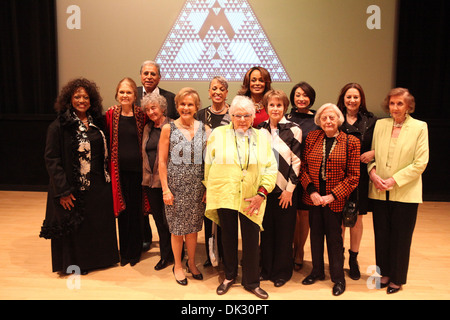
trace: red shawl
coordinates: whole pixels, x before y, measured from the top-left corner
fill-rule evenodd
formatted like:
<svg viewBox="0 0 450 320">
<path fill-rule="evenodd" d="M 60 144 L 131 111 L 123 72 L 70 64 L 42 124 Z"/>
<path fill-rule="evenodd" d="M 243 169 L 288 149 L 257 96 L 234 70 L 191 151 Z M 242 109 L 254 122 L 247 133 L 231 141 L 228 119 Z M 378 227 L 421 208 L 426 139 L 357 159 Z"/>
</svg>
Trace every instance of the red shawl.
<svg viewBox="0 0 450 320">
<path fill-rule="evenodd" d="M 126 208 L 126 204 L 123 198 L 120 182 L 119 166 L 118 159 L 118 130 L 119 120 L 122 108 L 118 104 L 108 110 L 106 113 L 106 124 L 110 139 L 109 144 L 110 149 L 109 170 L 110 170 L 113 193 L 114 212 L 116 217 Z M 139 145 L 143 144 L 142 143 L 143 130 L 148 118 L 141 108 L 135 105 L 134 108 L 134 114 L 136 121 L 138 133 Z M 145 192 L 143 192 L 143 210 L 144 214 L 148 214 L 151 212 L 148 198 Z"/>
</svg>

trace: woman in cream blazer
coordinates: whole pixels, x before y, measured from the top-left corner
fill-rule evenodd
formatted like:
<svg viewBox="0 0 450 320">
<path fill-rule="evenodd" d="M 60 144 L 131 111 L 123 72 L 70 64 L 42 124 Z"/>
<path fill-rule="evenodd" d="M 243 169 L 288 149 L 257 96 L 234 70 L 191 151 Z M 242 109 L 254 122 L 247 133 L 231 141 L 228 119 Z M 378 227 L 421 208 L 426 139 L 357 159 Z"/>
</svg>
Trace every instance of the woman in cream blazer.
<svg viewBox="0 0 450 320">
<path fill-rule="evenodd" d="M 415 102 L 414 98 L 407 89 L 397 88 L 391 90 L 384 102 L 384 108 L 391 114 L 391 118 L 382 119 L 377 121 L 374 131 L 372 146 L 372 150 L 375 150 L 375 159 L 367 165 L 371 182 L 369 188 L 369 198 L 374 200 L 373 218 L 375 238 L 376 260 L 381 276 L 381 287 L 387 287 L 387 293 L 394 293 L 400 290 L 401 286 L 406 283 L 409 260 L 411 242 L 417 216 L 418 204 L 422 202 L 422 180 L 421 176 L 427 165 L 429 156 L 427 123 L 412 118 L 409 114 L 413 112 L 415 107 Z"/>
</svg>

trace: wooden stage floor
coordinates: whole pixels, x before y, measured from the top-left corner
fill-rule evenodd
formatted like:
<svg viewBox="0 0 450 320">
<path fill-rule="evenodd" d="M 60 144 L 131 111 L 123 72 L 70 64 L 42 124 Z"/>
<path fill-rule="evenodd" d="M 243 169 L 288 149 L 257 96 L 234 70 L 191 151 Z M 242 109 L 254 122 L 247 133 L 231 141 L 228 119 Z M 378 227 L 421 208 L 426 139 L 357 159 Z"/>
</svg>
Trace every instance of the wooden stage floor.
<svg viewBox="0 0 450 320">
<path fill-rule="evenodd" d="M 0 299 L 5 300 L 178 300 L 195 301 L 204 300 L 229 301 L 250 300 L 263 302 L 238 285 L 234 285 L 225 296 L 218 296 L 215 291 L 223 276 L 220 268 L 203 268 L 205 256 L 203 231 L 199 233 L 199 242 L 197 250 L 197 263 L 204 276 L 204 281 L 197 281 L 188 275 L 189 284 L 185 287 L 179 285 L 175 282 L 172 272 L 172 266 L 160 271 L 155 271 L 154 266 L 159 260 L 159 252 L 156 228 L 152 219 L 153 243 L 151 250 L 143 254 L 142 261 L 133 267 L 129 265 L 122 267 L 118 265 L 110 268 L 91 272 L 76 283 L 68 276 L 62 276 L 51 272 L 50 249 L 50 241 L 38 237 L 45 210 L 46 192 L 24 192 L 0 191 Z M 343 295 L 334 298 L 331 293 L 332 285 L 328 273 L 325 281 L 320 281 L 310 286 L 305 286 L 300 283 L 311 271 L 311 260 L 309 248 L 309 238 L 305 247 L 305 263 L 301 272 L 294 272 L 293 278 L 283 287 L 275 288 L 271 282 L 265 281 L 260 284 L 269 294 L 269 301 L 284 300 L 446 300 L 450 298 L 450 203 L 427 202 L 419 206 L 419 213 L 413 240 L 408 280 L 402 291 L 393 295 L 387 295 L 384 289 L 370 289 L 368 285 L 374 272 L 369 268 L 375 263 L 374 254 L 372 220 L 370 212 L 364 219 L 364 232 L 359 255 L 359 261 L 362 277 L 357 282 L 346 277 L 347 289 Z M 348 269 L 348 253 L 346 253 L 345 268 Z M 349 247 L 348 230 L 345 245 Z"/>
</svg>

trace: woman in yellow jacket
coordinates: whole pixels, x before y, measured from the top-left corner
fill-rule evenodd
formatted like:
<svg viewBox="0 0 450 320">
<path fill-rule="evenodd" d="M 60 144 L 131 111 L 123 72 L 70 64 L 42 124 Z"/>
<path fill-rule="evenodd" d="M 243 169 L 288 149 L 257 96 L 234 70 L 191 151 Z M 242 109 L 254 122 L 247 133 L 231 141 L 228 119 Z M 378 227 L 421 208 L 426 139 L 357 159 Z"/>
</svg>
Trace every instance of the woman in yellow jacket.
<svg viewBox="0 0 450 320">
<path fill-rule="evenodd" d="M 255 114 L 255 109 L 251 100 L 243 96 L 236 96 L 229 109 L 232 122 L 228 125 L 218 127 L 214 129 L 208 140 L 205 158 L 205 183 L 207 190 L 205 216 L 221 226 L 222 231 L 223 258 L 225 273 L 225 279 L 215 292 L 220 295 L 225 294 L 236 280 L 238 268 L 238 219 L 241 225 L 243 253 L 242 258 L 242 284 L 244 288 L 263 300 L 269 296 L 259 285 L 259 234 L 262 229 L 267 194 L 274 189 L 278 170 L 276 158 L 273 153 L 270 141 L 264 131 L 257 130 L 251 127 Z"/>
<path fill-rule="evenodd" d="M 383 104 L 385 111 L 389 112 L 392 117 L 376 121 L 371 149 L 375 151 L 375 159 L 367 165 L 371 182 L 369 188 L 369 198 L 374 200 L 373 218 L 375 239 L 376 262 L 382 277 L 380 282 L 382 287 L 387 287 L 387 294 L 400 291 L 402 285 L 406 283 L 412 237 L 415 225 L 419 203 L 422 203 L 422 180 L 421 176 L 425 169 L 429 160 L 428 131 L 426 123 L 412 118 L 409 114 L 415 111 L 415 99 L 406 88 L 395 88 L 390 91 Z"/>
</svg>

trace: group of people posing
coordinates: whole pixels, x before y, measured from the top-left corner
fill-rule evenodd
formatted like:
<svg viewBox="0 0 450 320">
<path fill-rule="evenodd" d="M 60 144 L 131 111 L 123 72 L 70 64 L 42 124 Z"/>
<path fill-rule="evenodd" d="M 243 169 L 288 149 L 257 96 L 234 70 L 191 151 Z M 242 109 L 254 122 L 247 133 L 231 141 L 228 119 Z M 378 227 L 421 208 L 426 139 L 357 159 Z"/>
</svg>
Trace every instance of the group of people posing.
<svg viewBox="0 0 450 320">
<path fill-rule="evenodd" d="M 428 135 L 426 123 L 410 117 L 415 107 L 414 98 L 407 89 L 397 88 L 390 91 L 383 103 L 383 109 L 391 116 L 379 120 L 367 108 L 363 89 L 356 83 L 349 83 L 342 88 L 336 104 L 328 103 L 313 111 L 316 93 L 308 83 L 302 82 L 294 86 L 289 97 L 282 91 L 273 89 L 269 72 L 261 67 L 252 67 L 245 75 L 241 89 L 229 106 L 227 102 L 228 84 L 223 77 L 212 78 L 209 88 L 210 106 L 202 109 L 199 95 L 194 88 L 182 88 L 176 95 L 158 87 L 161 72 L 156 62 L 144 61 L 140 71 L 142 86 L 138 87 L 132 79 L 126 77 L 118 83 L 115 96 L 118 103 L 103 114 L 102 99 L 95 83 L 83 78 L 72 80 L 63 88 L 56 102 L 57 119 L 49 126 L 45 151 L 45 161 L 50 179 L 46 213 L 40 236 L 51 240 L 53 271 L 65 273 L 72 264 L 78 266 L 83 274 L 97 268 L 139 263 L 143 251 L 149 250 L 152 237 L 148 216 L 153 216 L 159 237 L 160 259 L 154 270 L 161 270 L 173 264 L 173 275 L 179 285 L 188 285 L 187 272 L 196 280 L 204 279 L 195 261 L 198 235 L 204 225 L 206 258 L 204 268 L 222 262 L 225 278 L 216 291 L 219 296 L 227 293 L 238 277 L 238 265 L 242 266 L 241 282 L 244 288 L 262 299 L 268 298 L 268 293 L 260 287 L 260 281 L 269 280 L 278 288 L 292 278 L 293 271 L 302 269 L 305 242 L 309 234 L 313 268 L 311 272 L 302 282 L 304 286 L 325 278 L 324 261 L 324 237 L 326 241 L 333 296 L 345 292 L 343 208 L 350 196 L 357 201 L 359 211 L 355 226 L 350 228 L 349 277 L 355 280 L 361 278 L 357 258 L 362 235 L 364 215 L 373 211 L 376 259 L 381 274 L 380 287 L 387 287 L 387 293 L 397 292 L 406 283 L 411 242 L 422 191 L 421 176 L 428 162 Z M 242 256 L 238 256 L 239 226 L 241 231 Z M 117 243 L 115 217 L 119 234 Z M 187 254 L 186 264 L 181 263 Z"/>
</svg>

